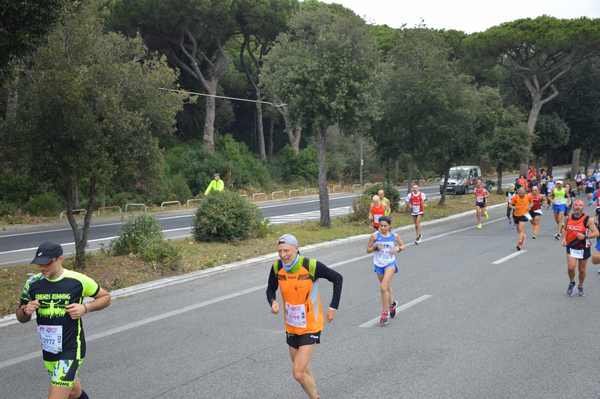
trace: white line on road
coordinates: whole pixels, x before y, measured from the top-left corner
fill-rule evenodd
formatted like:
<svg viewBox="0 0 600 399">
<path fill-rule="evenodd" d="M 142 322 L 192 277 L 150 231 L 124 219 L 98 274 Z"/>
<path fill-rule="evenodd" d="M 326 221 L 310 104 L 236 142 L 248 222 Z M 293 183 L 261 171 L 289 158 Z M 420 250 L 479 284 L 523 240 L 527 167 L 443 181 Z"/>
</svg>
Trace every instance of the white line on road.
<svg viewBox="0 0 600 399">
<path fill-rule="evenodd" d="M 432 295 L 424 295 L 404 304 L 398 307 L 397 308 L 397 312 L 401 312 L 410 308 L 432 297 Z M 379 322 L 379 316 L 375 318 L 368 321 L 364 323 L 359 326 L 361 328 L 367 328 L 371 327 L 375 325 Z"/>
<path fill-rule="evenodd" d="M 513 253 L 509 255 L 497 260 L 493 262 L 491 263 L 495 265 L 501 264 L 507 261 L 523 254 L 527 252 L 527 250 L 522 250 Z"/>
</svg>

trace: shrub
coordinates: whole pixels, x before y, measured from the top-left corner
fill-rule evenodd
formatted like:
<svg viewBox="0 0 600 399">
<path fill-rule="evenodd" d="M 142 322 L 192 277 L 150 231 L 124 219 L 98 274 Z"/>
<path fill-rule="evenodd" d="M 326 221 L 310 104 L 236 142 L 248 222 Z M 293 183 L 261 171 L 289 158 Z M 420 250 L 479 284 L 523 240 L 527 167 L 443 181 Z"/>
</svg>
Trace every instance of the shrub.
<svg viewBox="0 0 600 399">
<path fill-rule="evenodd" d="M 39 192 L 39 184 L 36 184 L 29 176 L 6 172 L 0 174 L 0 193 L 2 193 L 3 201 L 10 203 L 22 203 L 27 202 L 32 195 Z"/>
<path fill-rule="evenodd" d="M 309 146 L 301 150 L 296 156 L 290 146 L 285 146 L 280 152 L 275 160 L 272 164 L 273 174 L 276 174 L 281 180 L 290 181 L 298 180 L 310 183 L 316 182 L 318 177 L 318 152 L 316 146 Z"/>
<path fill-rule="evenodd" d="M 34 196 L 29 199 L 24 208 L 25 211 L 32 215 L 39 216 L 55 216 L 59 214 L 63 209 L 63 205 L 62 201 L 58 196 L 58 195 L 52 192 L 48 192 L 40 194 Z"/>
<path fill-rule="evenodd" d="M 370 211 L 371 197 L 366 195 L 361 195 L 361 196 L 353 200 L 352 209 L 352 213 L 348 216 L 351 221 L 369 223 L 368 217 Z"/>
<path fill-rule="evenodd" d="M 17 208 L 15 204 L 0 201 L 0 217 L 8 216 L 9 215 L 13 215 L 17 212 Z"/>
<path fill-rule="evenodd" d="M 189 199 L 192 198 L 192 193 L 188 185 L 184 176 L 180 174 L 177 174 L 170 179 L 169 182 L 170 189 L 169 190 L 169 198 L 164 199 L 167 200 L 175 199 L 179 201 L 183 204 Z"/>
<path fill-rule="evenodd" d="M 400 200 L 400 192 L 391 184 L 386 182 L 386 183 L 374 185 L 365 190 L 364 194 L 370 198 L 377 193 L 380 189 L 384 190 L 386 198 L 390 199 L 390 204 L 393 211 L 398 211 L 398 204 Z"/>
<path fill-rule="evenodd" d="M 199 204 L 194 221 L 194 236 L 197 241 L 226 241 L 241 240 L 253 237 L 260 237 L 266 233 L 266 229 L 265 224 L 262 220 L 262 215 L 259 209 L 237 193 L 225 190 L 227 191 L 212 194 L 204 198 Z"/>
<path fill-rule="evenodd" d="M 161 272 L 178 271 L 182 269 L 182 257 L 177 248 L 167 241 L 160 239 L 156 239 L 152 240 L 149 240 L 144 243 L 140 249 L 140 255 L 142 259 L 156 270 Z"/>
<path fill-rule="evenodd" d="M 156 241 L 161 241 L 163 238 L 160 225 L 151 215 L 141 215 L 130 220 L 123 225 L 120 237 L 111 243 L 111 250 L 114 255 L 126 255 L 132 253 L 136 254 L 140 253 L 142 248 L 149 242 Z"/>
<path fill-rule="evenodd" d="M 125 192 L 121 192 L 113 195 L 107 200 L 107 205 L 113 205 L 122 207 L 123 209 L 127 203 L 146 203 L 145 198 L 141 195 L 137 193 Z"/>
</svg>

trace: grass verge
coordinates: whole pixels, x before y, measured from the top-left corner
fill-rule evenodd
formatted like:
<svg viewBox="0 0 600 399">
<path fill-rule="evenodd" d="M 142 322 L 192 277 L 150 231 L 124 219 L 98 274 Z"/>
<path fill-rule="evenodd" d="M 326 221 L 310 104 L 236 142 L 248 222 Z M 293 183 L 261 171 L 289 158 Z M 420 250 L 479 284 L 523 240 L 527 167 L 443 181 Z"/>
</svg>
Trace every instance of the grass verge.
<svg viewBox="0 0 600 399">
<path fill-rule="evenodd" d="M 370 228 L 366 222 L 352 222 L 345 218 L 338 218 L 333 220 L 331 229 L 321 229 L 316 222 L 307 222 L 299 224 L 279 225 L 271 227 L 266 237 L 231 243 L 204 242 L 198 243 L 191 238 L 173 241 L 183 257 L 183 268 L 178 272 L 164 273 L 134 256 L 112 256 L 102 251 L 88 255 L 87 267 L 84 272 L 99 282 L 101 286 L 109 290 L 121 288 L 171 275 L 191 272 L 275 252 L 275 240 L 284 233 L 295 234 L 302 246 L 361 234 L 370 233 Z M 14 312 L 21 289 L 28 276 L 38 271 L 34 265 L 19 265 L 0 268 L 0 316 Z M 448 197 L 445 207 L 440 207 L 435 200 L 428 208 L 424 220 L 432 220 L 473 209 L 473 195 Z M 406 212 L 393 214 L 394 228 L 412 223 L 412 218 Z M 504 196 L 491 194 L 489 204 L 504 203 Z M 72 265 L 71 259 L 67 259 L 64 266 L 68 268 Z"/>
</svg>

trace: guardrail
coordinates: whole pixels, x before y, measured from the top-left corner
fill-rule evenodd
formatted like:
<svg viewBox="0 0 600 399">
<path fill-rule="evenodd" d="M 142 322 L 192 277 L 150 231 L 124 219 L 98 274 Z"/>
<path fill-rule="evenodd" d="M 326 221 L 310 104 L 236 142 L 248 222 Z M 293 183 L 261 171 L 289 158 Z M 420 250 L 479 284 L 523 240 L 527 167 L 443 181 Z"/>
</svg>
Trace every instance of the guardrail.
<svg viewBox="0 0 600 399">
<path fill-rule="evenodd" d="M 145 204 L 139 203 L 127 203 L 125 206 L 125 213 L 129 212 L 129 208 L 131 207 L 136 208 L 142 208 L 144 213 L 147 213 L 148 209 L 148 208 Z"/>
<path fill-rule="evenodd" d="M 317 188 L 305 188 L 305 193 L 308 194 L 317 194 L 319 191 L 319 189 Z"/>
<path fill-rule="evenodd" d="M 276 199 L 276 196 L 283 196 L 281 197 L 286 198 L 285 193 L 284 191 L 275 191 L 271 193 L 271 199 L 274 200 Z"/>
<path fill-rule="evenodd" d="M 290 198 L 294 196 L 295 195 L 300 195 L 301 190 L 297 189 L 292 189 L 288 191 L 288 197 L 290 197 Z"/>
<path fill-rule="evenodd" d="M 203 200 L 202 199 L 194 198 L 195 199 L 191 199 L 187 200 L 186 205 L 186 207 L 190 207 L 192 203 L 198 203 Z"/>
<path fill-rule="evenodd" d="M 75 215 L 79 215 L 83 214 L 83 215 L 87 214 L 87 210 L 85 209 L 75 209 L 71 211 Z M 59 215 L 59 219 L 62 220 L 66 215 L 67 211 L 62 211 Z"/>
<path fill-rule="evenodd" d="M 180 207 L 181 207 L 181 202 L 179 201 L 165 201 L 161 203 L 160 207 L 163 208 L 164 208 L 171 205 L 176 205 Z"/>
<path fill-rule="evenodd" d="M 263 200 L 263 201 L 268 199 L 267 195 L 264 193 L 253 193 L 252 196 L 252 201 L 259 201 L 259 198 Z"/>
</svg>

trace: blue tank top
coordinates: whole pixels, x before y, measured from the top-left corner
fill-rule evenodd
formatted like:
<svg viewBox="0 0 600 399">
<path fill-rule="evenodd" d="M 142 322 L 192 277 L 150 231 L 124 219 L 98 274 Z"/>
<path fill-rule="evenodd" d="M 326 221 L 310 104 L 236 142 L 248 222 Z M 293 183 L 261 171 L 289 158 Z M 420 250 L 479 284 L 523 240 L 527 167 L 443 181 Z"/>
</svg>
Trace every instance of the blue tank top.
<svg viewBox="0 0 600 399">
<path fill-rule="evenodd" d="M 387 236 L 383 236 L 380 232 L 376 232 L 376 239 L 374 245 L 378 247 L 378 250 L 374 254 L 373 261 L 376 266 L 381 267 L 385 267 L 396 263 L 396 254 L 395 250 L 396 242 L 396 235 L 393 233 L 391 233 Z"/>
</svg>

